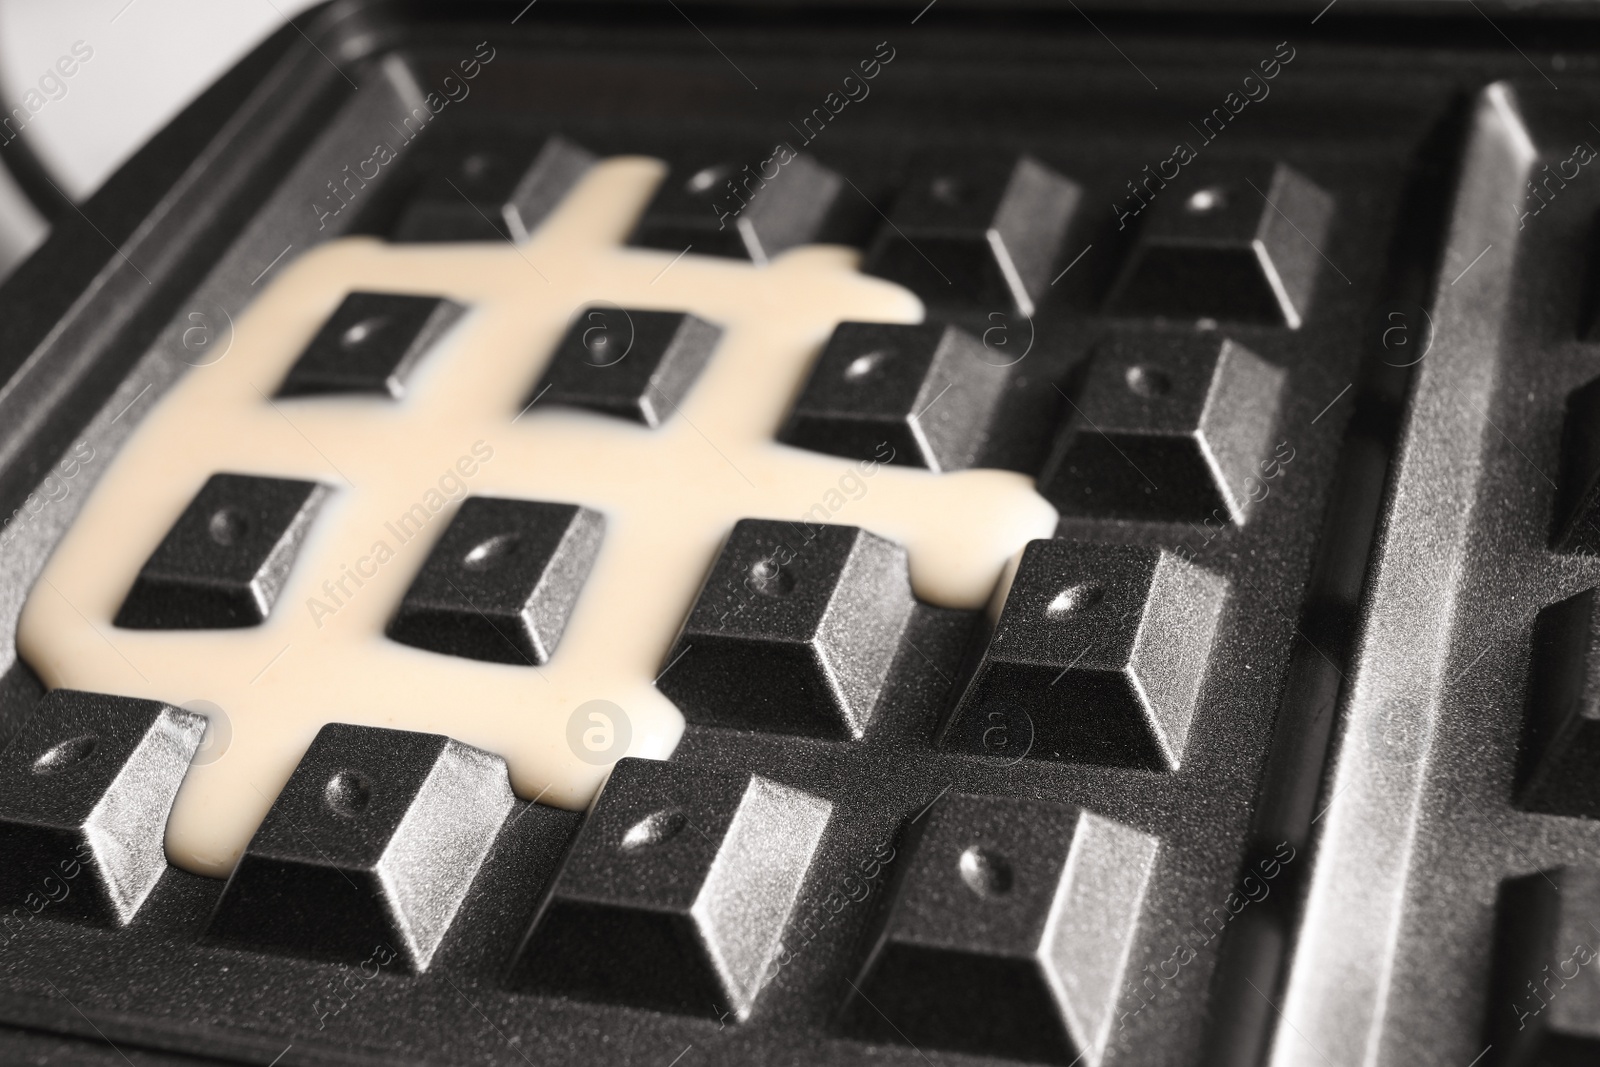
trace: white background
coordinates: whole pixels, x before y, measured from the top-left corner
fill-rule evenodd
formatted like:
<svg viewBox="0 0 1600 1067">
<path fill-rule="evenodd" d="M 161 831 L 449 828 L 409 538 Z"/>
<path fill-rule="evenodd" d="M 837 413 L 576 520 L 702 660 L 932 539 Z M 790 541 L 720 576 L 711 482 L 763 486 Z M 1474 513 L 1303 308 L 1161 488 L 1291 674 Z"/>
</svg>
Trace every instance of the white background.
<svg viewBox="0 0 1600 1067">
<path fill-rule="evenodd" d="M 0 0 L 0 99 L 6 111 L 31 103 L 39 110 L 28 117 L 23 135 L 60 190 L 77 202 L 87 198 L 144 142 L 255 46 L 315 0 L 9 0 Z M 0 275 L 6 274 L 46 234 L 46 227 L 5 173 L 0 173 Z M 52 85 L 56 100 L 39 90 L 39 81 L 80 41 L 94 52 L 61 87 Z"/>
</svg>

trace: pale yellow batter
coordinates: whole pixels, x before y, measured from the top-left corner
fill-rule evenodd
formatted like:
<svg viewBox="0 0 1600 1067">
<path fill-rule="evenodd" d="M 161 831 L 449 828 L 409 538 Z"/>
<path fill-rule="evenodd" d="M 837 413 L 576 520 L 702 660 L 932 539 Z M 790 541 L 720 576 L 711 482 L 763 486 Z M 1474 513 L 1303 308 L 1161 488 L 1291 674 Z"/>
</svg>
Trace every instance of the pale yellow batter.
<svg viewBox="0 0 1600 1067">
<path fill-rule="evenodd" d="M 586 804 L 609 769 L 580 759 L 568 745 L 568 719 L 577 706 L 601 699 L 623 708 L 632 731 L 627 755 L 666 758 L 680 738 L 684 719 L 652 683 L 721 542 L 738 518 L 809 518 L 864 527 L 907 546 L 917 595 L 941 606 L 981 607 L 1005 565 L 1030 539 L 1051 536 L 1057 516 L 1023 475 L 995 470 L 944 474 L 851 461 L 775 445 L 773 436 L 820 348 L 840 319 L 920 322 L 923 308 L 906 289 L 856 273 L 857 254 L 838 247 L 800 247 L 765 266 L 621 247 L 664 170 L 655 160 L 621 157 L 598 164 L 527 244 L 392 245 L 357 237 L 320 246 L 286 268 L 241 318 L 227 357 L 183 377 L 130 438 L 49 562 L 20 619 L 19 650 L 47 684 L 222 707 L 231 722 L 231 744 L 218 760 L 191 767 L 167 827 L 170 860 L 193 872 L 225 876 L 319 727 L 328 720 L 437 732 L 505 756 L 517 794 L 573 809 Z M 605 543 L 552 662 L 540 668 L 498 665 L 420 651 L 385 639 L 384 625 L 465 492 L 585 504 L 607 515 Z M 221 471 L 316 479 L 334 488 L 268 621 L 258 628 L 202 632 L 116 630 L 110 623 L 141 565 L 208 475 Z M 724 327 L 722 342 L 679 410 L 659 431 L 607 416 L 523 403 L 575 311 L 595 301 L 630 308 L 688 310 Z M 471 307 L 461 323 L 416 370 L 403 401 L 329 397 L 270 401 L 290 364 L 346 293 L 354 289 L 446 295 Z"/>
</svg>

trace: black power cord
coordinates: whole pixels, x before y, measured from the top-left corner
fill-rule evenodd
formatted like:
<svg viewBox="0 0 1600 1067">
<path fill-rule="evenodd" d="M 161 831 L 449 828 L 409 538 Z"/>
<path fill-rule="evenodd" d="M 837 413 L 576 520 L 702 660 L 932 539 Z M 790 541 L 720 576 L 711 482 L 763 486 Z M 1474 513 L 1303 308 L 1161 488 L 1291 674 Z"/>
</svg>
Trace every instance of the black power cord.
<svg viewBox="0 0 1600 1067">
<path fill-rule="evenodd" d="M 8 141 L 0 143 L 0 160 L 35 210 L 50 224 L 55 224 L 72 209 L 72 202 L 61 189 L 20 131 Z"/>
</svg>

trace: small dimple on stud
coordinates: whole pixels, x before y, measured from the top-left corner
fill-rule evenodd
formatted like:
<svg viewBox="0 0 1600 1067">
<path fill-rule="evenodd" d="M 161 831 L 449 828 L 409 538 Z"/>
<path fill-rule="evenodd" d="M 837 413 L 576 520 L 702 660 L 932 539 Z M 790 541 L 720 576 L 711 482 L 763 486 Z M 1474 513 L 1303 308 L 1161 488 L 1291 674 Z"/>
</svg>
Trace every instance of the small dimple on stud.
<svg viewBox="0 0 1600 1067">
<path fill-rule="evenodd" d="M 212 514 L 208 523 L 208 534 L 218 546 L 229 547 L 235 544 L 246 532 L 248 525 L 244 517 L 238 510 L 231 508 L 222 508 Z"/>
<path fill-rule="evenodd" d="M 360 321 L 347 328 L 340 338 L 341 348 L 350 349 L 356 348 L 364 344 L 383 328 L 387 322 L 387 318 L 380 316 L 375 316 Z"/>
<path fill-rule="evenodd" d="M 98 744 L 98 737 L 92 733 L 85 733 L 60 742 L 49 748 L 34 761 L 32 769 L 36 775 L 53 775 L 84 763 L 94 754 Z"/>
<path fill-rule="evenodd" d="M 1008 862 L 996 853 L 973 845 L 962 853 L 958 862 L 960 876 L 969 889 L 980 897 L 991 898 L 1006 894 L 1012 886 L 1012 871 Z"/>
<path fill-rule="evenodd" d="M 206 523 L 206 533 L 211 533 L 211 540 L 224 547 L 228 547 L 245 535 L 250 525 L 235 507 L 223 507 L 211 515 L 211 522 Z"/>
<path fill-rule="evenodd" d="M 584 338 L 584 347 L 589 356 L 588 361 L 594 365 L 605 366 L 608 362 L 609 336 L 603 332 L 597 332 L 592 334 L 586 334 Z"/>
<path fill-rule="evenodd" d="M 621 840 L 620 847 L 627 851 L 660 844 L 676 836 L 687 823 L 686 817 L 679 811 L 664 810 L 655 812 L 638 821 L 626 831 Z"/>
<path fill-rule="evenodd" d="M 854 358 L 845 368 L 843 376 L 848 382 L 857 383 L 876 376 L 893 353 L 879 348 Z"/>
<path fill-rule="evenodd" d="M 587 326 L 581 335 L 580 341 L 583 351 L 582 355 L 585 362 L 594 367 L 604 368 L 619 362 L 627 355 L 634 339 L 632 319 L 625 310 L 615 309 L 625 319 L 626 333 L 613 328 L 608 310 L 596 308 L 588 311 L 584 320 L 598 323 Z"/>
<path fill-rule="evenodd" d="M 366 810 L 371 798 L 371 784 L 364 774 L 352 770 L 343 770 L 330 777 L 323 793 L 327 804 L 336 814 L 348 817 L 357 817 Z"/>
<path fill-rule="evenodd" d="M 1149 399 L 1163 396 L 1170 390 L 1171 382 L 1166 374 L 1156 369 L 1141 365 L 1128 368 L 1125 377 L 1128 388 L 1138 396 Z"/>
<path fill-rule="evenodd" d="M 462 565 L 467 569 L 480 572 L 491 569 L 515 552 L 520 539 L 516 533 L 501 533 L 480 541 L 462 557 Z"/>
<path fill-rule="evenodd" d="M 1185 202 L 1185 209 L 1188 213 L 1200 215 L 1207 214 L 1223 209 L 1227 203 L 1226 190 L 1218 186 L 1211 186 L 1196 191 L 1189 196 Z"/>
<path fill-rule="evenodd" d="M 1058 593 L 1046 608 L 1046 614 L 1051 617 L 1058 617 L 1085 610 L 1096 604 L 1103 598 L 1104 592 L 1099 585 L 1092 583 L 1083 583 L 1066 588 Z"/>
<path fill-rule="evenodd" d="M 699 196 L 708 195 L 731 176 L 732 168 L 725 164 L 719 164 L 700 169 L 685 182 L 685 190 L 692 195 Z"/>
<path fill-rule="evenodd" d="M 795 583 L 793 575 L 770 558 L 762 558 L 751 565 L 749 572 L 749 585 L 757 592 L 770 596 L 785 596 L 793 590 Z"/>
<path fill-rule="evenodd" d="M 965 189 L 963 183 L 958 179 L 948 176 L 940 176 L 935 178 L 930 182 L 929 191 L 933 200 L 942 205 L 949 206 L 958 206 L 965 197 Z"/>
</svg>

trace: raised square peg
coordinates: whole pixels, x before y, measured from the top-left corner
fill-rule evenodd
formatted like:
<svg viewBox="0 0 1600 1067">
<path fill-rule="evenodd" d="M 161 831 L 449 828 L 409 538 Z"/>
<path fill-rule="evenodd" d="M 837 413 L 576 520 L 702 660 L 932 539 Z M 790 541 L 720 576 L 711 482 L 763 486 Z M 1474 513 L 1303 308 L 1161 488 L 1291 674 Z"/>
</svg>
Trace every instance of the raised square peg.
<svg viewBox="0 0 1600 1067">
<path fill-rule="evenodd" d="M 349 293 L 299 356 L 278 390 L 278 397 L 290 397 L 329 394 L 369 394 L 401 399 L 412 370 L 462 315 L 463 306 L 443 297 L 370 292 Z"/>
<path fill-rule="evenodd" d="M 882 458 L 885 445 L 892 449 L 893 462 L 943 471 L 972 467 L 987 437 L 1008 379 L 1005 363 L 964 330 L 952 325 L 843 322 L 832 333 L 778 437 L 780 441 L 796 447 L 859 459 Z"/>
<path fill-rule="evenodd" d="M 1488 999 L 1488 1031 L 1498 1057 L 1496 1063 L 1505 1067 L 1575 1067 L 1600 1062 L 1600 937 L 1595 928 L 1595 916 L 1600 915 L 1600 870 L 1590 867 L 1565 867 L 1537 872 L 1502 883 L 1499 895 L 1491 993 Z"/>
<path fill-rule="evenodd" d="M 909 180 L 895 200 L 889 218 L 868 253 L 863 270 L 905 285 L 930 305 L 1010 310 L 1031 316 L 1052 279 L 1051 273 L 1081 198 L 1080 186 L 1028 154 L 1012 159 L 975 153 L 959 160 L 926 156 L 914 163 Z"/>
<path fill-rule="evenodd" d="M 669 668 L 655 682 L 692 723 L 844 739 L 861 739 L 886 682 L 901 636 L 913 610 L 906 553 L 900 546 L 855 527 L 743 519 L 736 525 L 711 570 L 668 657 Z"/>
<path fill-rule="evenodd" d="M 468 497 L 436 543 L 403 598 L 387 634 L 393 640 L 434 652 L 496 662 L 531 665 L 549 662 L 603 542 L 605 519 L 599 512 L 576 505 L 485 497 Z"/>
<path fill-rule="evenodd" d="M 380 947 L 398 957 L 400 968 L 418 973 L 428 967 L 514 803 L 503 759 L 440 735 L 334 723 L 323 726 L 267 814 L 228 881 L 210 921 L 208 936 L 223 943 L 350 963 L 366 960 Z"/>
<path fill-rule="evenodd" d="M 692 246 L 697 254 L 745 258 L 762 265 L 791 248 L 818 240 L 845 186 L 842 177 L 810 156 L 781 146 L 764 152 L 727 153 L 720 159 L 704 153 L 669 171 L 638 223 L 630 241 L 633 245 L 681 252 Z"/>
<path fill-rule="evenodd" d="M 1517 801 L 1525 809 L 1551 814 L 1600 818 L 1600 715 L 1600 618 L 1595 610 L 1600 593 L 1589 588 L 1540 611 L 1535 622 L 1523 751 L 1518 778 Z"/>
<path fill-rule="evenodd" d="M 559 135 L 547 138 L 535 155 L 496 144 L 472 147 L 428 175 L 413 195 L 390 235 L 396 242 L 509 241 L 523 244 L 596 162 L 595 155 Z"/>
<path fill-rule="evenodd" d="M 1112 820 L 1060 804 L 1020 798 L 946 794 L 920 821 L 890 904 L 865 961 L 846 994 L 843 1022 L 847 1031 L 870 1040 L 1033 1062 L 1096 1066 L 1105 1061 L 1145 895 L 1159 850 L 1156 839 Z"/>
<path fill-rule="evenodd" d="M 178 518 L 141 569 L 114 620 L 114 626 L 132 629 L 201 629 L 249 627 L 264 622 L 287 581 L 295 558 L 328 491 L 322 484 L 298 480 L 225 473 L 211 476 Z"/>
<path fill-rule="evenodd" d="M 579 407 L 639 422 L 655 430 L 675 414 L 721 338 L 721 328 L 690 313 L 592 306 L 577 317 L 551 357 L 537 386 L 524 401 L 525 408 L 535 401 Z"/>
<path fill-rule="evenodd" d="M 1283 162 L 1262 161 L 1254 163 L 1193 164 L 1169 192 L 1160 178 L 1146 179 L 1147 209 L 1143 197 L 1129 198 L 1122 218 L 1148 211 L 1131 255 L 1107 302 L 1112 314 L 1186 319 L 1207 318 L 1299 327 L 1307 315 L 1334 211 L 1333 197 Z"/>
<path fill-rule="evenodd" d="M 976 753 L 1172 771 L 1181 763 L 1227 590 L 1225 580 L 1159 548 L 1040 540 L 1027 545 L 985 651 L 939 738 L 943 747 Z M 992 744 L 996 725 L 1022 736 L 999 753 Z"/>
<path fill-rule="evenodd" d="M 132 919 L 167 868 L 163 839 L 171 806 L 206 728 L 202 716 L 155 701 L 69 690 L 53 690 L 46 695 L 0 757 L 0 898 L 40 914 L 120 927 Z"/>
<path fill-rule="evenodd" d="M 1063 515 L 1130 520 L 1245 523 L 1274 458 L 1270 440 L 1281 409 L 1286 374 L 1238 343 L 1212 334 L 1129 334 L 1119 334 L 1096 351 L 1077 399 L 1067 409 L 1063 432 L 1039 480 L 1039 490 Z"/>
<path fill-rule="evenodd" d="M 720 773 L 651 760 L 620 759 L 573 842 L 514 963 L 512 983 L 535 991 L 716 1019 L 728 1014 L 746 1020 L 772 972 L 781 938 L 832 810 L 828 801 L 757 775 Z"/>
</svg>

